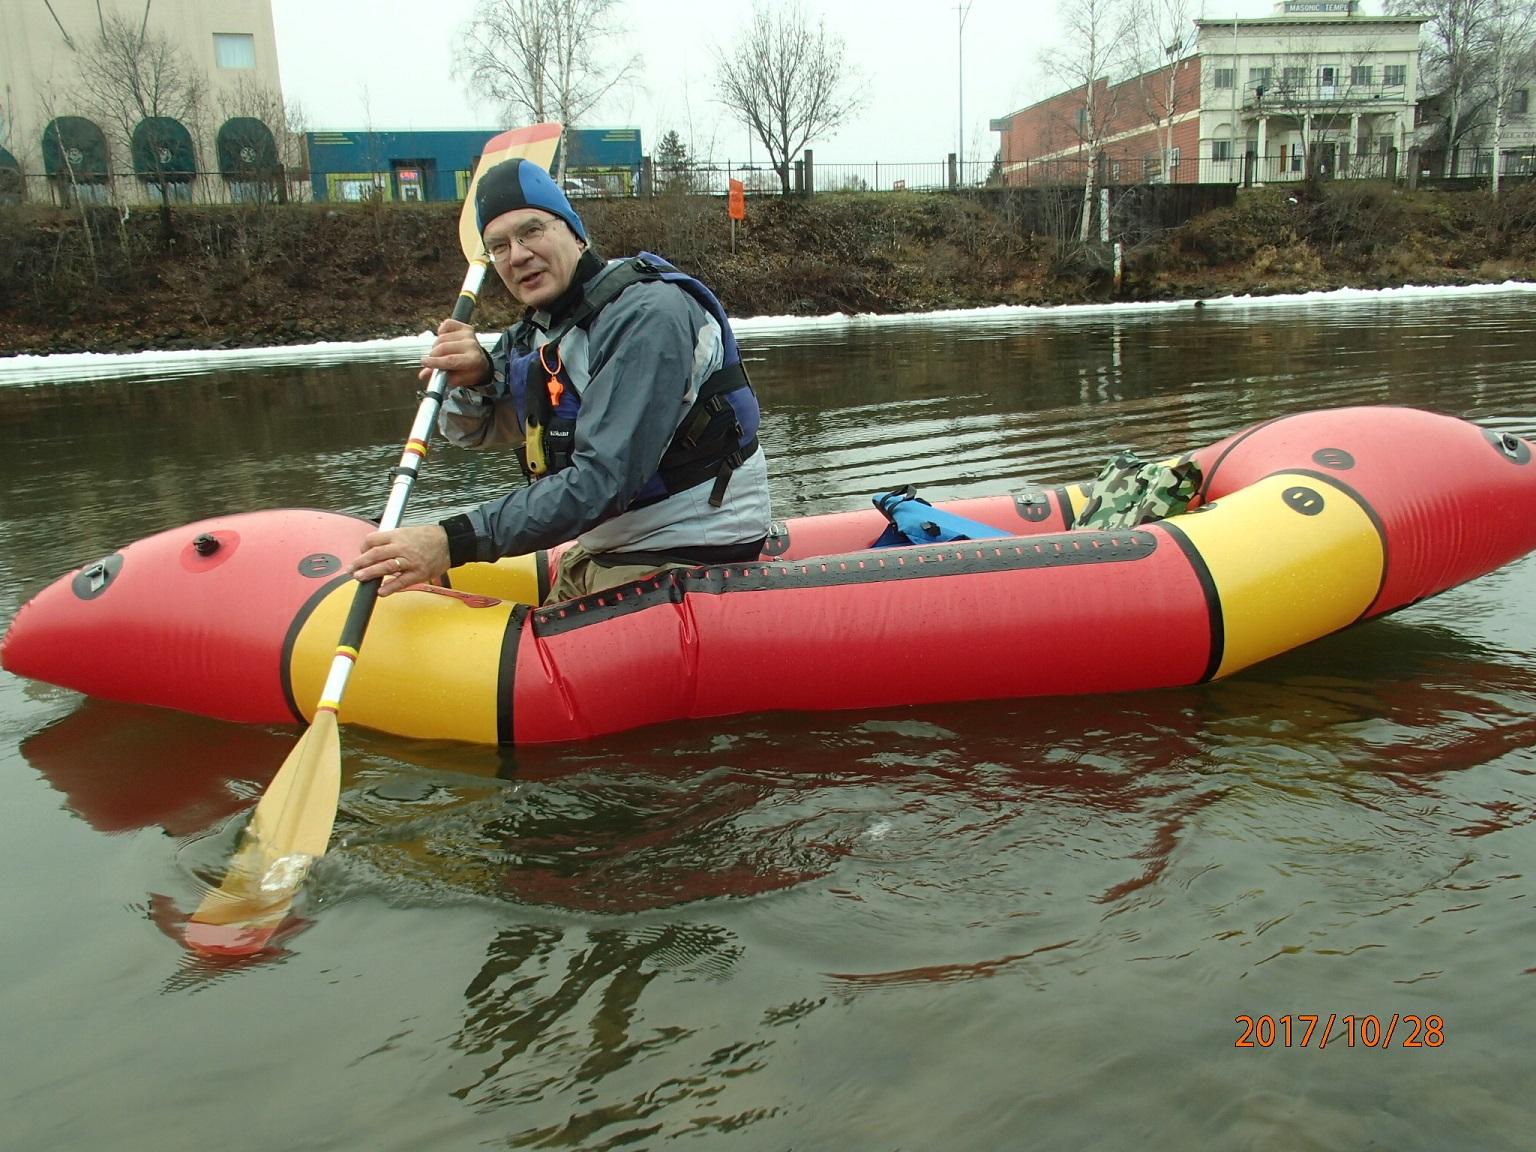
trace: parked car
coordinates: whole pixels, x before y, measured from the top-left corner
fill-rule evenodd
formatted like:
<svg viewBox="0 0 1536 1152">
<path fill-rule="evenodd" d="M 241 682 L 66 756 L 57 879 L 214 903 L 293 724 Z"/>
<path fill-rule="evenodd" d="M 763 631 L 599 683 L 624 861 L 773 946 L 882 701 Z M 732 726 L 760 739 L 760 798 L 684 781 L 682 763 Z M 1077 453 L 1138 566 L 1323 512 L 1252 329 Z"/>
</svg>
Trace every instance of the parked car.
<svg viewBox="0 0 1536 1152">
<path fill-rule="evenodd" d="M 606 194 L 605 189 L 597 183 L 579 178 L 568 178 L 563 183 L 562 187 L 568 199 L 577 199 L 601 197 Z"/>
</svg>

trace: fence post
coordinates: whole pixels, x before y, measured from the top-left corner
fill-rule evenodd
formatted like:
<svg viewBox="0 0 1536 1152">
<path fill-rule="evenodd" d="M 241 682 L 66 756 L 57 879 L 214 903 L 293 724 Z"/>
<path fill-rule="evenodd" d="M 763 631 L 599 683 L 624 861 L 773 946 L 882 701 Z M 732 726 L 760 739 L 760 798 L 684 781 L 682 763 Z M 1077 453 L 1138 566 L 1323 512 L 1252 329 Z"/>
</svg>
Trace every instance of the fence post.
<svg viewBox="0 0 1536 1152">
<path fill-rule="evenodd" d="M 637 195 L 641 197 L 648 198 L 654 195 L 654 170 L 652 156 L 642 156 Z"/>
<path fill-rule="evenodd" d="M 804 194 L 808 196 L 814 195 L 815 187 L 813 149 L 807 148 L 803 150 Z"/>
<path fill-rule="evenodd" d="M 796 193 L 800 193 L 804 191 L 804 159 L 795 159 L 794 164 L 793 189 Z"/>
<path fill-rule="evenodd" d="M 957 157 L 955 153 L 951 152 L 947 156 L 948 180 L 948 186 L 949 190 L 956 190 L 958 182 Z"/>
</svg>

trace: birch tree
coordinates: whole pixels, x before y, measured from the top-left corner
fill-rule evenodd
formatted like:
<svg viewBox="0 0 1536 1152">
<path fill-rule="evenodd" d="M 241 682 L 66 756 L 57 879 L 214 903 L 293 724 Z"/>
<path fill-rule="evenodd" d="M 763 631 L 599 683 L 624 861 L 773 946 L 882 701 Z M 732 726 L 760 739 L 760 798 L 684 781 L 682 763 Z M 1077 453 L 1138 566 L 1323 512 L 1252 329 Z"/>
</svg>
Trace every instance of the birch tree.
<svg viewBox="0 0 1536 1152">
<path fill-rule="evenodd" d="M 1191 0 L 1132 0 L 1130 12 L 1130 46 L 1137 68 L 1143 72 L 1140 88 L 1141 103 L 1148 120 L 1158 127 L 1161 139 L 1163 180 L 1171 182 L 1174 122 L 1178 114 L 1198 101 L 1198 91 L 1188 84 L 1180 86 L 1180 64 L 1194 40 L 1195 3 Z"/>
<path fill-rule="evenodd" d="M 1488 12 L 1490 99 L 1492 114 L 1492 159 L 1491 192 L 1497 198 L 1500 188 L 1503 132 L 1507 119 L 1514 112 L 1517 93 L 1525 103 L 1518 111 L 1522 114 L 1528 110 L 1528 91 L 1526 87 L 1533 74 L 1533 65 L 1536 61 L 1536 0 L 1489 0 Z"/>
<path fill-rule="evenodd" d="M 790 163 L 811 139 L 831 135 L 862 105 L 856 71 L 846 64 L 844 40 L 826 29 L 824 18 L 812 25 L 798 3 L 762 3 L 754 3 L 752 23 L 726 50 L 716 50 L 718 100 L 747 123 L 750 132 L 765 145 L 784 194 L 790 191 Z"/>
<path fill-rule="evenodd" d="M 1075 127 L 1088 159 L 1084 181 L 1079 241 L 1086 243 L 1091 233 L 1093 200 L 1097 182 L 1097 163 L 1116 111 L 1112 77 L 1130 66 L 1134 54 L 1133 23 L 1128 0 L 1060 0 L 1058 11 L 1063 31 L 1061 45 L 1045 53 L 1045 66 L 1067 89 L 1082 89 L 1083 103 Z"/>
</svg>

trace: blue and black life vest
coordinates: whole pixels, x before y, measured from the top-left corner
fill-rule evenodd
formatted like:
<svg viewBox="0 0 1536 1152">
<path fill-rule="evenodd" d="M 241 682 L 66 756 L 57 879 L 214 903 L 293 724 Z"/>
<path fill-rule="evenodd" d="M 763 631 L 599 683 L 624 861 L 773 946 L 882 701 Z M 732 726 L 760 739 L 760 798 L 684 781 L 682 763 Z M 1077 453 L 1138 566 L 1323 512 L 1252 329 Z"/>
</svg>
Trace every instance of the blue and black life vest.
<svg viewBox="0 0 1536 1152">
<path fill-rule="evenodd" d="M 679 286 L 703 306 L 721 327 L 724 365 L 701 384 L 694 403 L 678 427 L 653 476 L 628 506 L 632 509 L 655 503 L 714 477 L 709 504 L 720 507 L 732 472 L 758 450 L 759 407 L 741 360 L 740 351 L 724 309 L 707 286 L 653 254 L 644 253 L 607 268 L 586 291 L 570 316 L 551 331 L 545 343 L 531 352 L 508 359 L 507 382 L 526 441 L 518 457 L 531 478 L 537 479 L 568 467 L 573 460 L 575 427 L 582 400 L 558 354 L 560 340 L 575 327 L 588 331 L 601 310 L 634 284 L 659 280 Z"/>
</svg>

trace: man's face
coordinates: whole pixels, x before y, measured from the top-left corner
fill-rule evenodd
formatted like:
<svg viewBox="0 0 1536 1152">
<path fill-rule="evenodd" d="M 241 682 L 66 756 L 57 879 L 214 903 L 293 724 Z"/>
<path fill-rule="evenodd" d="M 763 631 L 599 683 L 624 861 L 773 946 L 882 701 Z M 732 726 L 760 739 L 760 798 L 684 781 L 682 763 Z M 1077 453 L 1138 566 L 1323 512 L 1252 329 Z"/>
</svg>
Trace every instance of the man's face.
<svg viewBox="0 0 1536 1152">
<path fill-rule="evenodd" d="M 529 308 L 542 308 L 553 302 L 569 288 L 584 246 L 563 219 L 537 208 L 524 208 L 501 214 L 484 229 L 483 238 L 498 273 L 515 299 Z"/>
</svg>

